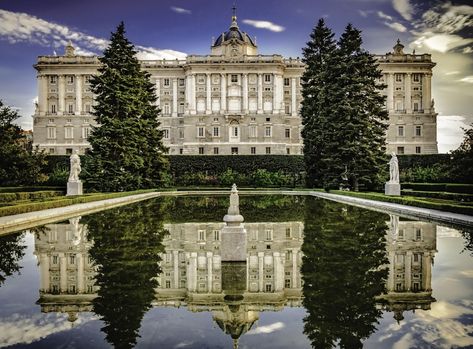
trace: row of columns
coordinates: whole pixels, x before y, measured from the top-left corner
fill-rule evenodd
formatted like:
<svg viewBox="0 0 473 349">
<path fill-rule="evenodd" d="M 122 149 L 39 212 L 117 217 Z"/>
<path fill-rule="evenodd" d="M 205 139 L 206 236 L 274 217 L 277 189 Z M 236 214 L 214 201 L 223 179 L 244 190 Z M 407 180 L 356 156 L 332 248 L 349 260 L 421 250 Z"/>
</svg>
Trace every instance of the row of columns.
<svg viewBox="0 0 473 349">
<path fill-rule="evenodd" d="M 432 277 L 431 272 L 432 260 L 433 256 L 431 252 L 424 252 L 422 255 L 422 261 L 421 268 L 422 280 L 421 289 L 427 291 L 431 291 L 431 279 Z M 407 291 L 411 291 L 412 285 L 412 269 L 413 251 L 407 251 L 404 255 L 404 289 Z M 396 271 L 396 260 L 395 262 L 396 255 L 396 251 L 389 251 L 389 268 L 388 287 L 388 291 L 396 291 L 395 282 L 397 272 Z"/>
<path fill-rule="evenodd" d="M 186 113 L 193 115 L 197 114 L 196 89 L 196 74 L 189 74 L 186 78 L 185 96 L 186 108 Z M 283 81 L 283 76 L 280 74 L 274 74 L 273 95 L 273 112 L 278 113 L 284 112 L 283 107 L 284 98 Z M 229 73 L 219 73 L 220 77 L 220 113 L 226 113 L 228 109 L 228 95 L 227 91 L 228 85 L 228 75 L 233 75 Z M 246 115 L 249 111 L 248 84 L 248 73 L 242 73 L 241 87 L 242 91 L 241 96 L 241 112 Z M 206 95 L 205 114 L 212 114 L 212 92 L 211 73 L 206 73 Z M 257 113 L 262 115 L 263 111 L 263 73 L 259 73 L 257 79 Z M 172 79 L 172 107 L 171 116 L 177 116 L 178 110 L 178 78 Z M 291 79 L 291 115 L 297 116 L 297 83 L 295 77 Z M 156 92 L 159 98 L 161 92 L 161 78 L 155 78 Z"/>
<path fill-rule="evenodd" d="M 420 109 L 423 109 L 426 114 L 432 112 L 431 107 L 431 101 L 432 97 L 431 92 L 431 81 L 432 73 L 423 73 L 422 76 L 422 105 Z M 408 114 L 412 112 L 412 94 L 411 92 L 412 88 L 411 83 L 412 73 L 405 73 L 404 80 L 404 108 Z M 395 91 L 394 75 L 399 73 L 387 73 L 387 107 L 389 112 L 394 112 L 395 108 L 394 101 Z"/>
<path fill-rule="evenodd" d="M 46 253 L 41 253 L 39 257 L 40 267 L 40 290 L 44 292 L 50 292 L 51 287 L 50 278 L 50 256 Z M 85 259 L 82 253 L 78 252 L 80 253 L 75 253 L 76 262 L 77 266 L 77 285 L 76 293 L 85 293 Z M 67 280 L 67 255 L 64 253 L 58 253 L 59 265 L 59 280 L 60 278 L 59 291 L 62 293 L 68 293 Z"/>
<path fill-rule="evenodd" d="M 38 87 L 38 110 L 41 116 L 48 112 L 48 102 L 49 86 L 48 81 L 51 75 L 38 75 L 37 79 Z M 62 115 L 68 112 L 65 105 L 66 87 L 66 75 L 54 75 L 57 76 L 57 92 L 58 98 L 57 115 Z M 74 114 L 79 116 L 82 112 L 82 99 L 83 79 L 84 79 L 83 75 L 74 75 L 75 99 Z"/>
</svg>

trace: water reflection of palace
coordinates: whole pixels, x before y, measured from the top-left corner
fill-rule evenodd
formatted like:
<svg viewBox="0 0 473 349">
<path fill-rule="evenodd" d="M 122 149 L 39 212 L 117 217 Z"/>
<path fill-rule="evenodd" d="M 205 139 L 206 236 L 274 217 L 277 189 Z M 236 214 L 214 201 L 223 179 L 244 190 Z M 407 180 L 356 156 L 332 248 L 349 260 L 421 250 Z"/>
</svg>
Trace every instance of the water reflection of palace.
<svg viewBox="0 0 473 349">
<path fill-rule="evenodd" d="M 300 269 L 302 261 L 303 222 L 262 223 L 244 223 L 248 234 L 247 259 L 243 266 L 223 266 L 220 257 L 220 246 L 222 223 L 197 223 L 165 224 L 165 229 L 170 233 L 162 240 L 166 251 L 162 256 L 161 266 L 162 272 L 158 277 L 159 282 L 153 306 L 186 307 L 192 312 L 211 311 L 215 321 L 225 332 L 237 337 L 249 330 L 261 311 L 278 311 L 287 306 L 301 306 L 302 292 Z M 47 225 L 44 231 L 36 233 L 35 250 L 40 270 L 40 297 L 38 301 L 43 312 L 68 312 L 70 321 L 74 321 L 78 312 L 92 311 L 92 301 L 97 295 L 98 288 L 95 284 L 96 269 L 88 253 L 93 242 L 87 240 L 87 228 L 76 218 L 63 223 Z M 384 309 L 395 312 L 395 319 L 401 320 L 403 311 L 419 309 L 429 309 L 432 301 L 431 278 L 431 268 L 436 250 L 436 224 L 399 220 L 398 216 L 392 216 L 386 237 L 387 243 L 386 248 L 389 261 L 389 274 L 386 294 L 378 297 Z"/>
</svg>

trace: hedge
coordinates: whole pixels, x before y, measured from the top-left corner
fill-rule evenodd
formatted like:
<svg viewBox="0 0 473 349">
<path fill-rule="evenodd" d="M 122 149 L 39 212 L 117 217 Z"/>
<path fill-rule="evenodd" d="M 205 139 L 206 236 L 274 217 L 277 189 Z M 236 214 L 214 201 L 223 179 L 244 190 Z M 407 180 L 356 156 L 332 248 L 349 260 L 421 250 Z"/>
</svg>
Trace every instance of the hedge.
<svg viewBox="0 0 473 349">
<path fill-rule="evenodd" d="M 48 191 L 61 191 L 65 192 L 66 188 L 62 186 L 25 186 L 23 187 L 0 187 L 0 193 L 8 193 L 25 192 L 29 192 Z"/>
<path fill-rule="evenodd" d="M 402 183 L 401 185 L 402 189 L 411 189 L 417 191 L 445 192 L 456 193 L 473 194 L 473 184 L 467 184 L 445 183 Z"/>
<path fill-rule="evenodd" d="M 406 168 L 421 167 L 430 167 L 437 164 L 450 164 L 451 160 L 451 154 L 412 154 L 410 155 L 397 155 L 399 163 L 399 167 L 401 170 Z"/>
<path fill-rule="evenodd" d="M 24 213 L 42 210 L 67 206 L 74 204 L 84 203 L 102 200 L 115 198 L 127 196 L 137 194 L 139 194 L 156 191 L 153 189 L 149 190 L 140 190 L 128 192 L 113 193 L 91 194 L 87 194 L 82 196 L 70 197 L 64 197 L 64 199 L 29 203 L 21 204 L 13 206 L 0 207 L 0 216 L 5 216 Z"/>
<path fill-rule="evenodd" d="M 48 198 L 60 196 L 64 195 L 64 191 L 38 191 L 34 192 L 24 192 L 4 193 L 0 193 L 0 202 L 9 202 L 23 200 L 35 200 Z"/>
<path fill-rule="evenodd" d="M 402 194 L 404 195 L 418 197 L 434 198 L 437 199 L 450 200 L 462 202 L 473 202 L 473 194 L 453 193 L 446 192 L 424 191 L 402 190 Z"/>
<path fill-rule="evenodd" d="M 379 193 L 364 193 L 358 192 L 336 191 L 329 191 L 331 192 L 342 195 L 350 196 L 379 201 L 388 202 L 410 206 L 426 208 L 469 215 L 473 215 L 473 206 L 464 206 L 459 204 L 451 203 L 453 204 L 431 201 L 428 199 L 424 199 L 424 200 L 411 197 L 405 197 L 387 196 L 383 194 Z"/>
</svg>

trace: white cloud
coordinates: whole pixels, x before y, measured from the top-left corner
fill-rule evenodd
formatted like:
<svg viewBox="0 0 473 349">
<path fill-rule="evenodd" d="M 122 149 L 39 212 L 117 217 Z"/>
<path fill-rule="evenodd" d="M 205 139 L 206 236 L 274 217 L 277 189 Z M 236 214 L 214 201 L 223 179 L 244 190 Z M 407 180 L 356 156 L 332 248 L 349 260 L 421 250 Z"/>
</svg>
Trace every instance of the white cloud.
<svg viewBox="0 0 473 349">
<path fill-rule="evenodd" d="M 438 144 L 439 152 L 442 153 L 446 153 L 457 148 L 462 141 L 464 136 L 464 132 L 462 128 L 468 128 L 468 121 L 466 117 L 460 116 L 456 116 L 448 115 L 450 116 L 439 115 L 437 119 Z"/>
<path fill-rule="evenodd" d="M 393 20 L 393 17 L 390 16 L 381 11 L 378 11 L 377 13 L 378 17 L 391 21 Z"/>
<path fill-rule="evenodd" d="M 267 334 L 280 330 L 285 327 L 284 323 L 280 322 L 277 322 L 272 324 L 264 326 L 260 326 L 248 332 L 247 334 Z"/>
<path fill-rule="evenodd" d="M 172 10 L 177 13 L 182 14 L 191 14 L 192 12 L 192 11 L 187 9 L 173 6 L 172 5 L 171 10 Z"/>
<path fill-rule="evenodd" d="M 461 82 L 472 83 L 473 85 L 473 75 L 471 76 L 467 76 L 459 80 Z"/>
<path fill-rule="evenodd" d="M 466 54 L 471 53 L 473 52 L 473 48 L 468 46 L 469 47 L 465 47 L 462 52 Z"/>
<path fill-rule="evenodd" d="M 79 31 L 74 30 L 66 26 L 52 22 L 49 22 L 34 16 L 24 13 L 17 13 L 0 9 L 0 38 L 13 44 L 21 42 L 36 44 L 40 45 L 44 47 L 49 47 L 53 50 L 64 47 L 70 40 L 76 49 L 76 53 L 82 55 L 92 55 L 102 52 L 107 46 L 109 41 L 105 39 L 95 37 Z M 186 56 L 184 53 L 171 50 L 161 50 L 148 47 L 135 46 L 141 56 L 151 59 L 169 59 L 182 58 Z"/>
<path fill-rule="evenodd" d="M 260 29 L 266 29 L 275 32 L 281 32 L 285 30 L 285 27 L 275 24 L 269 21 L 257 20 L 248 19 L 244 19 L 242 22 L 244 23 Z"/>
<path fill-rule="evenodd" d="M 453 34 L 434 34 L 430 32 L 427 32 L 420 36 L 410 45 L 420 48 L 425 46 L 429 49 L 444 53 L 453 50 L 453 49 L 465 46 L 471 43 L 473 43 L 473 39 L 467 38 L 462 38 L 461 36 Z"/>
<path fill-rule="evenodd" d="M 407 30 L 407 29 L 403 24 L 396 22 L 391 22 L 393 23 L 388 22 L 384 22 L 385 24 L 386 25 L 392 29 L 399 32 L 406 32 Z"/>
<path fill-rule="evenodd" d="M 396 11 L 406 20 L 412 20 L 414 11 L 414 9 L 412 5 L 409 1 L 410 0 L 393 0 L 393 6 Z"/>
<path fill-rule="evenodd" d="M 449 76 L 452 75 L 456 75 L 460 73 L 459 71 L 448 71 L 450 72 L 446 72 L 445 75 Z"/>
</svg>

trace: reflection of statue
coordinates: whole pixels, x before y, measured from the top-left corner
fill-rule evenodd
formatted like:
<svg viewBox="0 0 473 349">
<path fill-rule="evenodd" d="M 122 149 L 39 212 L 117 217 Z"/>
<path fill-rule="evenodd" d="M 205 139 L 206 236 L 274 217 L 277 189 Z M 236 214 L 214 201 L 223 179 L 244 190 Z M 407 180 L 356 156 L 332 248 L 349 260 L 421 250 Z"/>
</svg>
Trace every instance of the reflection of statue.
<svg viewBox="0 0 473 349">
<path fill-rule="evenodd" d="M 70 218 L 69 221 L 70 224 L 74 234 L 73 241 L 73 245 L 76 246 L 80 244 L 82 240 L 82 227 L 84 227 L 80 224 L 79 224 L 81 217 L 82 216 L 77 216 L 79 217 Z"/>
<path fill-rule="evenodd" d="M 74 150 L 76 151 L 71 155 L 70 160 L 70 171 L 69 182 L 75 182 L 79 181 L 79 175 L 81 171 L 80 160 L 80 158 L 78 154 L 78 150 Z"/>
<path fill-rule="evenodd" d="M 392 156 L 390 162 L 389 160 L 390 170 L 390 178 L 389 183 L 394 183 L 398 184 L 399 182 L 399 173 L 398 160 L 396 155 L 395 152 L 392 152 Z"/>
<path fill-rule="evenodd" d="M 399 221 L 399 216 L 395 215 L 390 215 L 390 226 L 392 237 L 392 242 L 393 244 L 397 241 L 398 237 L 399 229 L 398 231 Z"/>
</svg>

